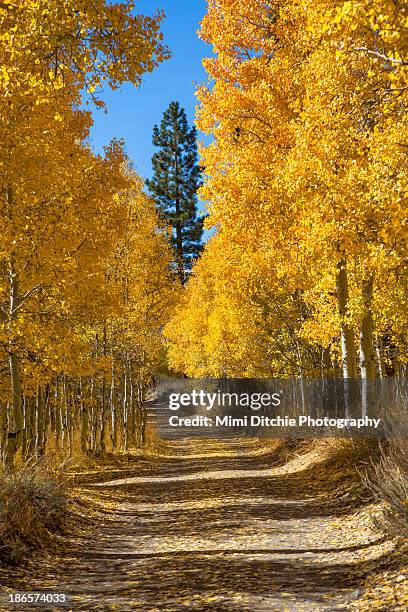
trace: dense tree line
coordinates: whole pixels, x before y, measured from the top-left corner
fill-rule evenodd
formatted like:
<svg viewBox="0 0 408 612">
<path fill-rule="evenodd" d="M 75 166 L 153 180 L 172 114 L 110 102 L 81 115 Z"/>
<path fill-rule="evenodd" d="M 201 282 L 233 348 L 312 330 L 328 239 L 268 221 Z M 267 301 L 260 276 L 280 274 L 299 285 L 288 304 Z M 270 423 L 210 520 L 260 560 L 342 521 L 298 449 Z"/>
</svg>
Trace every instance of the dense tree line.
<svg viewBox="0 0 408 612">
<path fill-rule="evenodd" d="M 161 356 L 160 332 L 173 289 L 169 276 L 170 255 L 166 228 L 161 227 L 153 203 L 143 194 L 141 181 L 130 169 L 121 141 L 112 141 L 101 156 L 94 153 L 88 144 L 92 105 L 104 106 L 99 94 L 104 84 L 116 89 L 125 80 L 139 86 L 142 76 L 169 56 L 160 32 L 161 14 L 150 17 L 134 14 L 132 2 L 115 4 L 104 1 L 8 0 L 0 4 L 0 129 L 2 146 L 0 156 L 0 360 L 1 364 L 0 445 L 3 460 L 10 465 L 20 458 L 80 446 L 83 451 L 101 452 L 135 443 L 143 434 L 143 401 L 152 373 Z"/>
<path fill-rule="evenodd" d="M 206 179 L 200 195 L 210 206 L 210 223 L 217 229 L 195 270 L 176 315 L 165 331 L 170 342 L 170 360 L 174 367 L 192 376 L 254 376 L 321 375 L 370 378 L 407 374 L 407 151 L 407 19 L 405 3 L 392 1 L 354 2 L 315 0 L 266 2 L 262 0 L 217 0 L 209 2 L 200 36 L 214 47 L 214 56 L 205 61 L 210 83 L 199 89 L 199 127 L 214 138 L 202 153 Z"/>
</svg>

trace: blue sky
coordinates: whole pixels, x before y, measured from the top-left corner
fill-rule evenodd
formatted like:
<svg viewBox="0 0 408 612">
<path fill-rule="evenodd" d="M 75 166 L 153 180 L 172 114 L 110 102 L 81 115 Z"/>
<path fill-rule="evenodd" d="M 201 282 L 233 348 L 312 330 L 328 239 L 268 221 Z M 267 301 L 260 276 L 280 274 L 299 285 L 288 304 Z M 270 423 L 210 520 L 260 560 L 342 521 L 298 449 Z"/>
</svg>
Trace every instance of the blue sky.
<svg viewBox="0 0 408 612">
<path fill-rule="evenodd" d="M 114 137 L 124 138 L 128 155 L 135 165 L 137 171 L 145 178 L 151 174 L 151 157 L 154 151 L 151 141 L 153 125 L 160 122 L 163 113 L 171 101 L 178 100 L 186 110 L 190 123 L 194 122 L 194 112 L 196 101 L 194 93 L 196 88 L 195 84 L 205 81 L 206 77 L 202 64 L 202 59 L 210 55 L 211 49 L 196 36 L 197 29 L 206 9 L 205 0 L 138 0 L 136 4 L 136 12 L 152 15 L 157 8 L 165 10 L 166 18 L 162 27 L 165 43 L 171 48 L 172 58 L 158 67 L 152 74 L 147 74 L 141 87 L 137 89 L 129 84 L 114 92 L 107 89 L 102 97 L 107 103 L 107 114 L 96 108 L 94 112 L 94 124 L 91 135 L 91 141 L 97 152 Z"/>
</svg>

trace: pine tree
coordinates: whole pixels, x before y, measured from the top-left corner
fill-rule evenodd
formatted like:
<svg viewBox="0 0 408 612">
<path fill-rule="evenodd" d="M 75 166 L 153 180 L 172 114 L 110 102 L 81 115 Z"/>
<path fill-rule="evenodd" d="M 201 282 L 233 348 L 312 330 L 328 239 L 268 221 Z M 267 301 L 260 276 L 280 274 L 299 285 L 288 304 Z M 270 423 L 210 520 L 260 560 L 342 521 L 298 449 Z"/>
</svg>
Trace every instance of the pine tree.
<svg viewBox="0 0 408 612">
<path fill-rule="evenodd" d="M 164 113 L 160 126 L 155 125 L 153 132 L 153 144 L 160 149 L 152 156 L 153 178 L 147 181 L 147 185 L 157 204 L 160 213 L 173 230 L 171 243 L 174 249 L 177 274 L 183 285 L 193 262 L 199 254 L 202 248 L 202 238 L 204 217 L 198 215 L 197 206 L 197 191 L 201 183 L 201 177 L 202 171 L 198 163 L 196 128 L 189 126 L 185 111 L 178 102 L 171 102 L 168 108 Z"/>
</svg>

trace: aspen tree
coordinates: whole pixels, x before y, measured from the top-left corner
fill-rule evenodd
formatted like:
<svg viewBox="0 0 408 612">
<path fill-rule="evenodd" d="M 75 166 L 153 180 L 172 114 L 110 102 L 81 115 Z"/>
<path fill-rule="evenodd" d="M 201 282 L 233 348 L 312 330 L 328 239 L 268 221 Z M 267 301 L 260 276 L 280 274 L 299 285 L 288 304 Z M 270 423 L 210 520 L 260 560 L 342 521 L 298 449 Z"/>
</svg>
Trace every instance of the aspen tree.
<svg viewBox="0 0 408 612">
<path fill-rule="evenodd" d="M 266 3 L 259 0 L 215 0 L 209 3 L 200 34 L 214 49 L 214 56 L 204 62 L 210 82 L 199 89 L 199 127 L 214 138 L 201 152 L 206 178 L 201 195 L 209 204 L 209 225 L 217 229 L 194 273 L 183 302 L 166 330 L 170 341 L 170 358 L 175 367 L 194 375 L 219 372 L 224 366 L 232 376 L 237 356 L 246 342 L 254 348 L 261 337 L 274 351 L 248 354 L 245 369 L 243 352 L 236 371 L 265 375 L 264 355 L 268 353 L 270 370 L 294 375 L 300 368 L 310 376 L 322 371 L 321 354 L 334 374 L 341 365 L 345 377 L 376 375 L 373 357 L 374 336 L 384 351 L 379 360 L 390 372 L 403 370 L 406 359 L 407 282 L 406 197 L 407 160 L 405 142 L 407 133 L 406 98 L 406 15 L 392 2 L 384 3 L 311 1 Z M 375 49 L 377 32 L 384 44 L 384 57 Z M 292 311 L 289 305 L 295 296 L 302 296 Z M 232 322 L 241 324 L 239 331 L 231 334 Z M 391 36 L 389 25 L 395 21 L 395 31 Z"/>
<path fill-rule="evenodd" d="M 0 283 L 2 358 L 8 361 L 10 413 L 3 421 L 8 426 L 8 443 L 4 454 L 10 466 L 22 447 L 23 433 L 27 444 L 31 444 L 32 428 L 36 430 L 38 454 L 43 453 L 45 428 L 42 423 L 43 410 L 39 388 L 51 384 L 55 395 L 46 408 L 55 428 L 57 445 L 72 450 L 73 424 L 77 414 L 76 397 L 70 377 L 77 372 L 78 355 L 85 355 L 88 348 L 83 331 L 104 312 L 112 312 L 113 303 L 99 291 L 105 268 L 106 255 L 113 251 L 123 231 L 122 213 L 117 194 L 130 184 L 122 169 L 126 159 L 120 142 L 113 142 L 107 146 L 104 155 L 94 155 L 86 143 L 92 121 L 89 110 L 79 110 L 83 102 L 103 106 L 97 92 L 104 82 L 114 89 L 127 80 L 139 86 L 143 75 L 169 56 L 160 32 L 161 13 L 151 17 L 134 14 L 131 1 L 113 5 L 103 0 L 72 2 L 29 0 L 18 2 L 7 0 L 0 5 L 0 134 L 3 145 L 0 157 L 0 188 L 3 214 L 1 218 Z M 30 421 L 30 431 L 24 431 L 24 409 Z M 31 399 L 37 392 L 37 409 L 33 414 Z M 89 372 L 90 367 L 83 358 L 83 367 Z"/>
</svg>

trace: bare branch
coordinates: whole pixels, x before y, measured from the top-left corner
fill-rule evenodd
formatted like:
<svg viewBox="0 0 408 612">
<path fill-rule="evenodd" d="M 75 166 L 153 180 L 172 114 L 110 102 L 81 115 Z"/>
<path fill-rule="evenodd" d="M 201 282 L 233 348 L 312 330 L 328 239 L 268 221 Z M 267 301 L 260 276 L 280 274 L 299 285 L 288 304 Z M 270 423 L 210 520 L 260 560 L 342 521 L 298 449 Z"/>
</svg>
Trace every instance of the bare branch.
<svg viewBox="0 0 408 612">
<path fill-rule="evenodd" d="M 38 284 L 21 296 L 18 300 L 18 304 L 13 310 L 11 314 L 12 315 L 13 315 L 23 306 L 25 301 L 38 290 L 42 288 L 42 284 Z"/>
<path fill-rule="evenodd" d="M 404 60 L 388 57 L 387 55 L 380 52 L 369 49 L 366 47 L 356 47 L 358 48 L 354 48 L 354 51 L 360 52 L 364 52 L 370 55 L 379 59 L 383 59 L 383 60 L 388 62 L 393 63 L 400 65 L 408 65 L 408 62 Z"/>
</svg>

